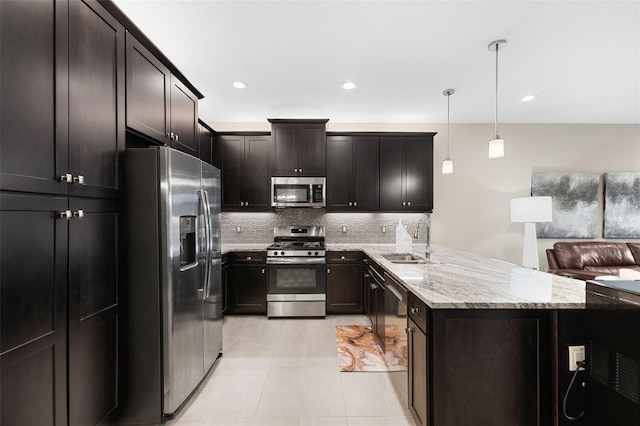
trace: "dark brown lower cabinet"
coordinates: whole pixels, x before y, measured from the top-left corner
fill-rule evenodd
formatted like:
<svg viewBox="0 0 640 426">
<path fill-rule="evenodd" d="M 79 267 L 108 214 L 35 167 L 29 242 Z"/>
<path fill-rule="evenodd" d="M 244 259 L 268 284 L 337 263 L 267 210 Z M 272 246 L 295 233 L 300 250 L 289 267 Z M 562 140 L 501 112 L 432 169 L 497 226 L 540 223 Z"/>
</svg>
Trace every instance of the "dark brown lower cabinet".
<svg viewBox="0 0 640 426">
<path fill-rule="evenodd" d="M 431 347 L 427 354 L 431 354 L 432 368 L 430 377 L 432 393 L 432 420 L 434 425 L 468 425 L 472 424 L 503 425 L 542 425 L 553 424 L 551 408 L 553 395 L 552 382 L 552 337 L 549 312 L 542 310 L 436 310 L 432 311 L 432 324 Z"/>
<path fill-rule="evenodd" d="M 425 332 L 419 328 L 417 324 L 410 318 L 408 320 L 408 332 L 407 336 L 408 342 L 408 400 L 409 408 L 417 425 L 424 426 L 430 424 L 429 419 L 429 366 L 428 362 L 429 346 L 429 338 Z"/>
<path fill-rule="evenodd" d="M 118 326 L 119 314 L 118 291 L 118 218 L 117 202 L 109 200 L 71 199 L 69 203 L 71 211 L 77 214 L 69 223 L 69 396 L 69 422 L 70 426 L 93 425 L 106 420 L 114 413 L 118 406 L 117 378 L 118 374 Z M 83 211 L 83 217 L 77 218 L 78 211 Z"/>
<path fill-rule="evenodd" d="M 0 424 L 16 426 L 47 425 L 67 425 L 67 420 L 67 361 L 67 273 L 69 221 L 57 217 L 58 213 L 67 210 L 68 202 L 67 197 L 32 196 L 9 194 L 0 194 L 0 313 L 1 317 L 0 328 L 0 383 L 1 399 Z"/>
<path fill-rule="evenodd" d="M 118 335 L 117 258 L 118 214 L 116 201 L 107 200 L 12 194 L 2 193 L 0 197 L 1 210 L 0 217 L 0 261 L 1 345 L 0 364 L 1 402 L 0 423 L 8 425 L 92 425 L 110 422 L 118 406 L 117 380 L 118 370 L 117 339 Z"/>
<path fill-rule="evenodd" d="M 328 252 L 327 257 L 326 288 L 327 294 L 327 299 L 326 310 L 327 314 L 351 314 L 364 312 L 364 289 L 362 281 L 362 256 L 361 252 Z"/>
<path fill-rule="evenodd" d="M 227 279 L 227 285 L 228 313 L 233 314 L 266 314 L 267 273 L 266 256 L 266 252 L 231 252 L 229 256 L 230 267 Z"/>
</svg>

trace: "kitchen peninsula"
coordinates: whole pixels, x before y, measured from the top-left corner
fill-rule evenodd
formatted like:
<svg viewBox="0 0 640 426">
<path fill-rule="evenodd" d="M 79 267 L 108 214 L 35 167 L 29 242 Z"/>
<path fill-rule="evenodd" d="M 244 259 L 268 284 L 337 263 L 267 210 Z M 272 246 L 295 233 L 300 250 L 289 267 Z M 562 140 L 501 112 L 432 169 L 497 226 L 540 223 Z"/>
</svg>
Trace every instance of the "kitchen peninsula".
<svg viewBox="0 0 640 426">
<path fill-rule="evenodd" d="M 394 244 L 327 244 L 328 251 L 359 251 L 383 269 L 386 277 L 399 282 L 408 290 L 409 370 L 409 404 L 417 423 L 437 425 L 476 424 L 555 424 L 557 420 L 557 375 L 559 350 L 556 341 L 558 310 L 582 310 L 585 306 L 585 291 L 584 282 L 519 267 L 513 264 L 442 247 L 432 246 L 430 259 L 421 264 L 393 264 L 381 255 L 396 251 Z M 233 245 L 224 246 L 223 251 L 265 249 L 256 244 L 251 246 Z M 424 245 L 413 245 L 413 253 L 424 258 Z"/>
</svg>

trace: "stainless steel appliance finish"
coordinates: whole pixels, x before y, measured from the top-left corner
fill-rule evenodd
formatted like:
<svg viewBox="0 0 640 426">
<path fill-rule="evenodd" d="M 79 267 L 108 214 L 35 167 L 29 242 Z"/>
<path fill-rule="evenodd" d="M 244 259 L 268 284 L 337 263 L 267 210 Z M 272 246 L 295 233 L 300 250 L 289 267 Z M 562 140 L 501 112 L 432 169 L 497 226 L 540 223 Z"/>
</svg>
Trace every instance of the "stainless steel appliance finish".
<svg viewBox="0 0 640 426">
<path fill-rule="evenodd" d="M 307 316 L 322 317 L 326 315 L 326 254 L 324 246 L 324 228 L 312 226 L 293 226 L 291 227 L 275 227 L 274 232 L 274 244 L 267 248 L 268 280 L 267 301 L 267 317 L 294 317 Z"/>
<path fill-rule="evenodd" d="M 399 362 L 398 354 L 407 354 L 407 314 L 408 294 L 406 289 L 392 279 L 387 279 L 385 282 L 385 300 L 384 304 L 385 320 L 385 330 L 384 349 L 388 365 L 394 365 Z M 408 370 L 392 370 L 389 373 L 393 387 L 403 407 L 408 407 Z M 404 350 L 396 347 L 404 345 Z M 405 361 L 408 359 L 404 358 L 399 360 Z M 396 331 L 392 326 L 396 325 Z M 392 352 L 395 348 L 396 353 Z"/>
<path fill-rule="evenodd" d="M 271 177 L 271 207 L 304 207 L 321 208 L 326 206 L 326 177 Z"/>
<path fill-rule="evenodd" d="M 127 279 L 125 288 L 128 305 L 125 337 L 126 363 L 123 423 L 160 423 L 163 417 L 172 417 L 197 387 L 219 356 L 222 348 L 222 302 L 220 228 L 220 170 L 191 156 L 165 146 L 143 149 L 127 149 L 125 158 L 126 198 Z"/>
</svg>

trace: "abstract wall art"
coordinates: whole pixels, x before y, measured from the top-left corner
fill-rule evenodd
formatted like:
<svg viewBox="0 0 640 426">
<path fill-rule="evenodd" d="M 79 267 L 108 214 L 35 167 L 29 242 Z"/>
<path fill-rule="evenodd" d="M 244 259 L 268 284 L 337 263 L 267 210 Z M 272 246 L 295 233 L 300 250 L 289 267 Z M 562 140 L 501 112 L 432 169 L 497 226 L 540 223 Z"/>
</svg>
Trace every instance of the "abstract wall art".
<svg viewBox="0 0 640 426">
<path fill-rule="evenodd" d="M 603 238 L 640 238 L 640 173 L 604 173 L 604 201 L 605 199 Z"/>
<path fill-rule="evenodd" d="M 598 231 L 598 220 L 599 216 L 598 199 L 600 184 L 600 174 L 594 173 L 571 172 L 569 173 L 533 172 L 532 177 L 531 196 L 552 196 L 552 222 L 537 224 L 537 237 L 542 238 L 596 238 Z"/>
</svg>

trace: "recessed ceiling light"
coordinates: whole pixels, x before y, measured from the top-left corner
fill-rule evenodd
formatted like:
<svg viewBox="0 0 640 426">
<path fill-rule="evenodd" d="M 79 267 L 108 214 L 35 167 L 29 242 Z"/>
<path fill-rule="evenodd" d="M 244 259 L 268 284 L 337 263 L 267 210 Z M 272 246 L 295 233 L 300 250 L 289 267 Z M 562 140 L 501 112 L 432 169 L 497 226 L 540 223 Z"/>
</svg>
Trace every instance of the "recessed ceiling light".
<svg viewBox="0 0 640 426">
<path fill-rule="evenodd" d="M 237 89 L 244 89 L 248 87 L 248 85 L 246 82 L 242 81 L 234 81 L 232 84 L 233 87 Z"/>
<path fill-rule="evenodd" d="M 523 97 L 521 99 L 522 102 L 529 102 L 533 100 L 538 96 L 534 94 L 530 94 Z"/>
<path fill-rule="evenodd" d="M 357 86 L 356 82 L 346 81 L 342 83 L 341 82 L 340 86 L 342 89 L 347 90 L 352 90 L 356 88 Z"/>
</svg>

